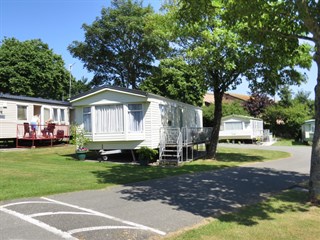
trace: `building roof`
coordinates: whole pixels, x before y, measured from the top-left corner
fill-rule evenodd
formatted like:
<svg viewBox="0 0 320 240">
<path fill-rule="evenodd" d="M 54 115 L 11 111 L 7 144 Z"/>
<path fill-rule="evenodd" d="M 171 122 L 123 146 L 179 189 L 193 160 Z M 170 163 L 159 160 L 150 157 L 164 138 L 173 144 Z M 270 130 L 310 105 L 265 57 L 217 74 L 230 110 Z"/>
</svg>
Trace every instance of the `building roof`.
<svg viewBox="0 0 320 240">
<path fill-rule="evenodd" d="M 305 123 L 311 123 L 315 122 L 315 119 L 310 119 L 304 122 Z"/>
<path fill-rule="evenodd" d="M 97 87 L 82 93 L 72 97 L 71 98 L 70 100 L 71 102 L 76 100 L 101 91 L 106 89 L 110 89 L 111 90 L 125 92 L 138 95 L 144 96 L 144 97 L 148 96 L 148 93 L 140 90 L 134 89 L 130 89 L 122 87 L 108 85 L 104 85 L 104 86 Z"/>
<path fill-rule="evenodd" d="M 150 97 L 159 99 L 168 100 L 181 103 L 182 104 L 192 106 L 200 109 L 200 107 L 196 106 L 186 103 L 181 102 L 177 100 L 170 99 L 159 95 L 147 92 L 140 90 L 134 89 L 130 89 L 122 87 L 108 85 L 104 85 L 90 90 L 83 93 L 77 95 L 71 98 L 70 101 L 71 103 L 86 97 L 88 97 L 97 93 L 101 92 L 105 90 L 109 90 L 117 92 L 122 92 L 147 98 Z"/>
<path fill-rule="evenodd" d="M 44 103 L 55 105 L 71 106 L 70 105 L 70 103 L 65 101 L 60 101 L 56 100 L 48 99 L 33 97 L 24 96 L 18 95 L 13 95 L 4 93 L 0 93 L 0 99 L 14 100 L 19 101 L 29 102 Z"/>
<path fill-rule="evenodd" d="M 231 97 L 238 98 L 239 100 L 248 101 L 250 98 L 250 96 L 242 94 L 230 93 L 226 93 L 226 95 L 233 96 Z"/>
<path fill-rule="evenodd" d="M 241 101 L 248 101 L 250 98 L 250 96 L 242 94 L 230 93 L 225 93 L 224 96 L 224 98 L 228 98 L 228 96 L 235 98 Z M 212 93 L 206 93 L 204 97 L 204 102 L 209 103 L 214 103 L 214 94 Z"/>
<path fill-rule="evenodd" d="M 204 102 L 209 103 L 214 103 L 214 97 L 213 93 L 206 93 L 204 96 Z"/>
<path fill-rule="evenodd" d="M 231 118 L 237 118 L 244 119 L 257 120 L 262 121 L 262 119 L 257 118 L 249 116 L 239 115 L 231 114 L 233 115 L 229 115 L 221 118 L 223 120 Z"/>
</svg>

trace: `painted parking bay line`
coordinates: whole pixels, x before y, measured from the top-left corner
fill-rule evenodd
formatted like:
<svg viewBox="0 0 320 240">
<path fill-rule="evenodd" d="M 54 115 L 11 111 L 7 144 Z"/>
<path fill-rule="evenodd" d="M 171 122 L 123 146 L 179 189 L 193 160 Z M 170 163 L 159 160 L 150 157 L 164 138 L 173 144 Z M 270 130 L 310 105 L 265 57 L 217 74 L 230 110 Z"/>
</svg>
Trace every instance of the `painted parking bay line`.
<svg viewBox="0 0 320 240">
<path fill-rule="evenodd" d="M 129 225 L 141 230 L 151 231 L 160 235 L 166 235 L 166 233 L 157 229 L 149 227 L 139 224 L 129 221 L 125 220 L 115 217 L 93 210 L 77 206 L 77 205 L 70 204 L 59 201 L 52 199 L 44 197 L 42 197 L 40 198 L 48 201 L 70 207 L 75 208 L 82 211 L 94 214 L 95 215 L 99 216 L 112 220 L 120 222 L 120 223 Z M 80 231 L 80 229 L 77 229 L 77 231 Z"/>
<path fill-rule="evenodd" d="M 0 206 L 0 211 L 10 214 L 23 220 L 30 223 L 35 225 L 45 230 L 61 237 L 64 239 L 73 240 L 78 240 L 78 239 L 73 237 L 70 233 L 65 232 L 58 229 L 42 222 L 35 219 L 31 217 L 17 212 L 6 208 L 4 206 Z M 13 205 L 15 204 L 10 204 Z"/>
<path fill-rule="evenodd" d="M 101 230 L 113 230 L 113 229 L 117 230 L 122 229 L 127 229 L 142 230 L 138 227 L 128 226 L 99 226 L 97 227 L 91 227 L 75 229 L 68 231 L 69 234 L 72 234 L 82 232 L 94 231 Z"/>
</svg>

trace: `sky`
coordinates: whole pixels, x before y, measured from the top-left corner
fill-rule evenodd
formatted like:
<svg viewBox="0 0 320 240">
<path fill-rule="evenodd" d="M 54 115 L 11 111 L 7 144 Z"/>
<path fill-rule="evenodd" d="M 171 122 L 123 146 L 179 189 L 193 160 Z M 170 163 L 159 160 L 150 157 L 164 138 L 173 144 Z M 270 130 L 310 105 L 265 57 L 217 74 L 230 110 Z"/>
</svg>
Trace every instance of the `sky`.
<svg viewBox="0 0 320 240">
<path fill-rule="evenodd" d="M 47 43 L 54 53 L 61 55 L 65 63 L 66 67 L 69 71 L 72 64 L 71 71 L 72 75 L 78 80 L 84 77 L 91 80 L 93 74 L 88 72 L 83 66 L 81 61 L 72 57 L 67 48 L 73 41 L 84 41 L 84 32 L 81 26 L 85 23 L 90 25 L 96 18 L 102 16 L 100 14 L 102 7 L 110 7 L 110 0 L 0 0 L 0 41 L 5 37 L 13 37 L 21 41 L 33 39 L 40 39 L 45 43 Z M 314 62 L 310 70 L 302 70 L 308 75 L 308 82 L 298 87 L 291 87 L 294 92 L 301 90 L 311 92 L 310 98 L 314 100 L 314 88 L 316 84 L 317 69 Z M 248 83 L 240 84 L 237 89 L 229 92 L 243 94 L 249 94 Z M 159 9 L 163 0 L 144 0 L 144 5 L 151 4 L 156 11 Z"/>
</svg>

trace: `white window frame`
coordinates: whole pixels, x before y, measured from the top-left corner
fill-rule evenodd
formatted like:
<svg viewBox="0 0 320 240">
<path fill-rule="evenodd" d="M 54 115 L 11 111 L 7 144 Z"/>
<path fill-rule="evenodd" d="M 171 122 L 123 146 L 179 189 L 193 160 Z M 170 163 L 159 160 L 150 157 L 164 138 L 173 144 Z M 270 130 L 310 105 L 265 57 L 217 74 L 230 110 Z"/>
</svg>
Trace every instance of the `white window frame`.
<svg viewBox="0 0 320 240">
<path fill-rule="evenodd" d="M 52 111 L 52 120 L 57 123 L 59 122 L 59 109 L 57 108 L 53 108 Z"/>
<path fill-rule="evenodd" d="M 243 122 L 239 122 L 233 121 L 235 122 L 225 122 L 225 128 L 224 126 L 225 131 L 242 131 L 244 129 L 243 124 Z M 236 126 L 234 125 L 241 126 L 241 130 L 240 128 L 234 128 L 230 129 L 229 126 L 232 126 L 230 125 Z"/>
<path fill-rule="evenodd" d="M 65 110 L 67 109 L 60 109 L 60 113 L 59 116 L 60 114 L 59 119 L 60 123 L 65 123 L 66 121 L 66 111 Z"/>
<path fill-rule="evenodd" d="M 108 105 L 99 105 L 95 106 L 95 130 L 96 134 L 123 134 L 125 130 L 125 120 L 124 113 L 125 115 L 124 105 L 122 104 L 112 104 Z M 113 111 L 118 111 L 116 115 L 108 115 Z M 109 109 L 105 109 L 106 112 L 102 113 L 100 108 L 111 108 Z M 103 117 L 110 117 L 109 121 Z M 113 124 L 117 124 L 116 125 L 112 130 L 112 125 Z M 111 124 L 109 125 L 101 125 L 101 123 L 104 124 Z M 100 118 L 104 118 L 102 123 Z M 99 114 L 104 115 L 99 117 Z"/>
<path fill-rule="evenodd" d="M 128 117 L 127 124 L 128 124 L 127 128 L 129 133 L 140 133 L 144 132 L 144 113 L 143 104 L 139 103 L 131 103 L 127 105 L 127 113 Z M 140 113 L 139 114 L 141 117 L 141 122 L 139 124 L 139 129 L 136 130 L 131 128 L 134 126 L 130 123 L 131 117 L 129 116 L 136 113 Z M 130 106 L 134 106 L 132 105 L 141 106 L 141 108 L 139 109 L 130 109 Z"/>
<path fill-rule="evenodd" d="M 27 121 L 28 119 L 28 105 L 18 104 L 17 105 L 17 114 L 16 116 L 17 120 L 22 121 Z M 19 107 L 21 107 L 25 108 L 24 111 L 25 118 L 24 119 L 20 119 L 19 116 Z"/>
<path fill-rule="evenodd" d="M 83 107 L 82 110 L 83 123 L 83 127 L 85 131 L 91 133 L 92 131 L 92 108 L 90 107 Z M 85 120 L 88 120 L 88 123 L 85 122 Z M 90 110 L 86 112 L 85 110 Z"/>
</svg>

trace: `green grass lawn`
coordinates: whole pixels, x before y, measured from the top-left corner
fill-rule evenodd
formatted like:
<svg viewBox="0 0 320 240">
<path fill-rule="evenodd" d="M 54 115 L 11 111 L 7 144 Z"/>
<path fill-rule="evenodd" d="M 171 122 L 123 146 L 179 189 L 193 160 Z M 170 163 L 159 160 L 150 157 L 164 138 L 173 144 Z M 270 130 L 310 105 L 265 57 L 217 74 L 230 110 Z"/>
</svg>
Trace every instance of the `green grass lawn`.
<svg viewBox="0 0 320 240">
<path fill-rule="evenodd" d="M 201 226 L 188 231 L 177 233 L 167 237 L 166 239 L 175 240 L 187 240 L 191 239 L 210 240 L 294 240 L 312 240 L 319 239 L 320 233 L 320 208 L 310 205 L 307 201 L 307 192 L 288 191 L 278 195 L 274 196 L 263 202 L 242 208 L 237 212 L 223 215 L 215 219 L 209 220 L 209 222 Z"/>
<path fill-rule="evenodd" d="M 307 146 L 307 144 L 302 142 L 296 141 L 293 139 L 278 139 L 277 142 L 274 143 L 273 146 Z"/>
<path fill-rule="evenodd" d="M 26 197 L 40 196 L 58 193 L 76 191 L 88 189 L 98 189 L 118 184 L 122 184 L 158 178 L 162 178 L 167 176 L 213 170 L 240 165 L 251 162 L 262 161 L 288 157 L 289 153 L 273 151 L 236 149 L 228 148 L 218 148 L 217 160 L 199 160 L 188 163 L 178 167 L 144 167 L 137 165 L 121 164 L 109 162 L 100 163 L 95 161 L 77 161 L 74 157 L 74 146 L 68 146 L 62 147 L 31 149 L 21 151 L 5 152 L 0 152 L 0 200 L 5 200 Z"/>
</svg>

